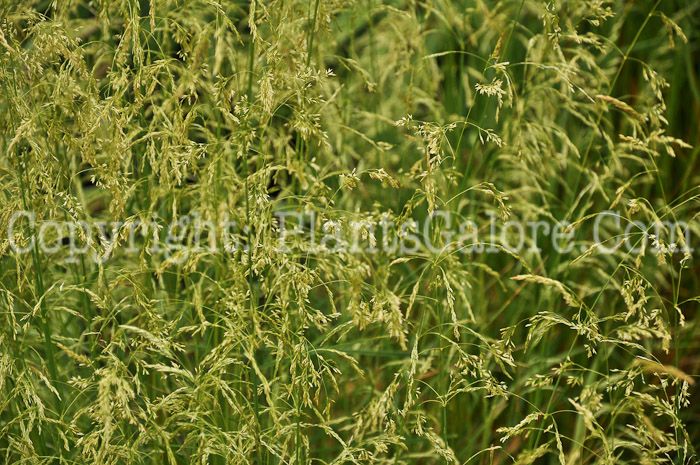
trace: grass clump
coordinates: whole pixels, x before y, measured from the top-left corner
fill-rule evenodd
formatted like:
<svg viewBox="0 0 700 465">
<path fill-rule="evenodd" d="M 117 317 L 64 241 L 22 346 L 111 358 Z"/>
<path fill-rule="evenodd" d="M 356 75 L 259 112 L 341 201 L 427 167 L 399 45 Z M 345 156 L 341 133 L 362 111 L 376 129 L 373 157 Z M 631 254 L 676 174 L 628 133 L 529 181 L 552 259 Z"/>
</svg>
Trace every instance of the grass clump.
<svg viewBox="0 0 700 465">
<path fill-rule="evenodd" d="M 700 435 L 697 396 L 700 277 L 693 247 L 699 235 L 698 90 L 698 2 L 564 1 L 249 1 L 31 1 L 0 3 L 0 456 L 6 463 L 209 464 L 387 463 L 537 464 L 696 464 Z M 519 236 L 516 225 L 539 224 Z"/>
</svg>

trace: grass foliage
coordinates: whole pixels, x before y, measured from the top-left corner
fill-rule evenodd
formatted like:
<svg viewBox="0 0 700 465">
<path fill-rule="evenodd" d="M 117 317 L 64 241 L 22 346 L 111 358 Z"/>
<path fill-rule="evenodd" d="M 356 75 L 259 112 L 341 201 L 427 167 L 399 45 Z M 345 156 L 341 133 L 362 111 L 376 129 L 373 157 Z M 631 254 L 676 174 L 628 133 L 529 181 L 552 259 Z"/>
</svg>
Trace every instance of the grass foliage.
<svg viewBox="0 0 700 465">
<path fill-rule="evenodd" d="M 624 227 L 633 222 L 685 221 L 696 239 L 700 233 L 699 90 L 700 3 L 693 1 L 446 0 L 379 2 L 372 0 L 149 0 L 1 0 L 0 21 L 0 460 L 5 463 L 120 464 L 361 464 L 696 464 L 700 422 L 694 383 L 700 368 L 700 270 L 693 255 L 672 252 L 677 231 L 633 230 L 627 241 L 657 243 L 661 251 L 600 253 L 591 232 L 598 214 L 613 208 Z M 520 253 L 467 253 L 451 247 L 436 251 L 339 253 L 306 250 L 309 234 L 294 234 L 289 251 L 279 251 L 279 211 L 306 213 L 318 230 L 348 230 L 352 221 L 390 219 L 398 225 L 445 210 L 456 220 L 569 221 L 575 249 L 561 254 L 550 243 L 530 244 Z M 137 235 L 137 250 L 125 250 L 127 226 L 151 220 L 163 225 L 195 212 L 204 220 L 250 226 L 232 231 L 241 248 L 225 251 L 184 248 L 169 256 L 159 252 L 163 234 Z M 30 239 L 45 221 L 123 221 L 114 231 L 78 238 L 89 253 L 71 258 L 65 246 L 49 254 Z M 22 209 L 35 212 L 36 224 L 25 221 L 9 235 L 11 216 Z M 381 234 L 367 227 L 359 236 L 365 242 L 396 239 L 398 231 Z M 433 220 L 429 232 L 438 242 L 453 225 Z M 26 255 L 12 252 L 10 239 L 31 249 Z"/>
</svg>

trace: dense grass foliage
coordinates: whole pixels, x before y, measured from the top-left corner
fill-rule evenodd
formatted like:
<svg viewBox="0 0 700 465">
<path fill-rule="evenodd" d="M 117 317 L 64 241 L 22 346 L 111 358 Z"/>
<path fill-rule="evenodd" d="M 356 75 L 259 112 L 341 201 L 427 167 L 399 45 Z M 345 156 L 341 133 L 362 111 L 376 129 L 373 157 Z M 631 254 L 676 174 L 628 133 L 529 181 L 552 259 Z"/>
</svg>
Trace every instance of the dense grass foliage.
<svg viewBox="0 0 700 465">
<path fill-rule="evenodd" d="M 700 82 L 700 2 L 693 0 L 452 0 L 378 2 L 373 0 L 104 0 L 1 0 L 0 13 L 0 462 L 86 464 L 440 464 L 689 464 L 698 462 L 700 418 L 695 380 L 700 372 L 700 254 L 684 248 L 700 246 Z M 491 225 L 548 223 L 519 250 L 509 247 L 514 233 L 491 235 Z M 406 250 L 382 246 L 415 233 L 414 220 L 437 247 Z M 469 220 L 474 226 L 471 244 L 450 233 Z M 621 239 L 638 248 L 606 250 Z M 210 226 L 198 232 L 190 227 L 194 218 Z M 46 224 L 72 225 L 72 235 Z M 372 226 L 382 219 L 394 223 L 386 230 Z M 318 248 L 321 234 L 338 236 Z M 358 247 L 334 250 L 345 239 Z M 175 221 L 177 239 L 165 235 Z"/>
</svg>

